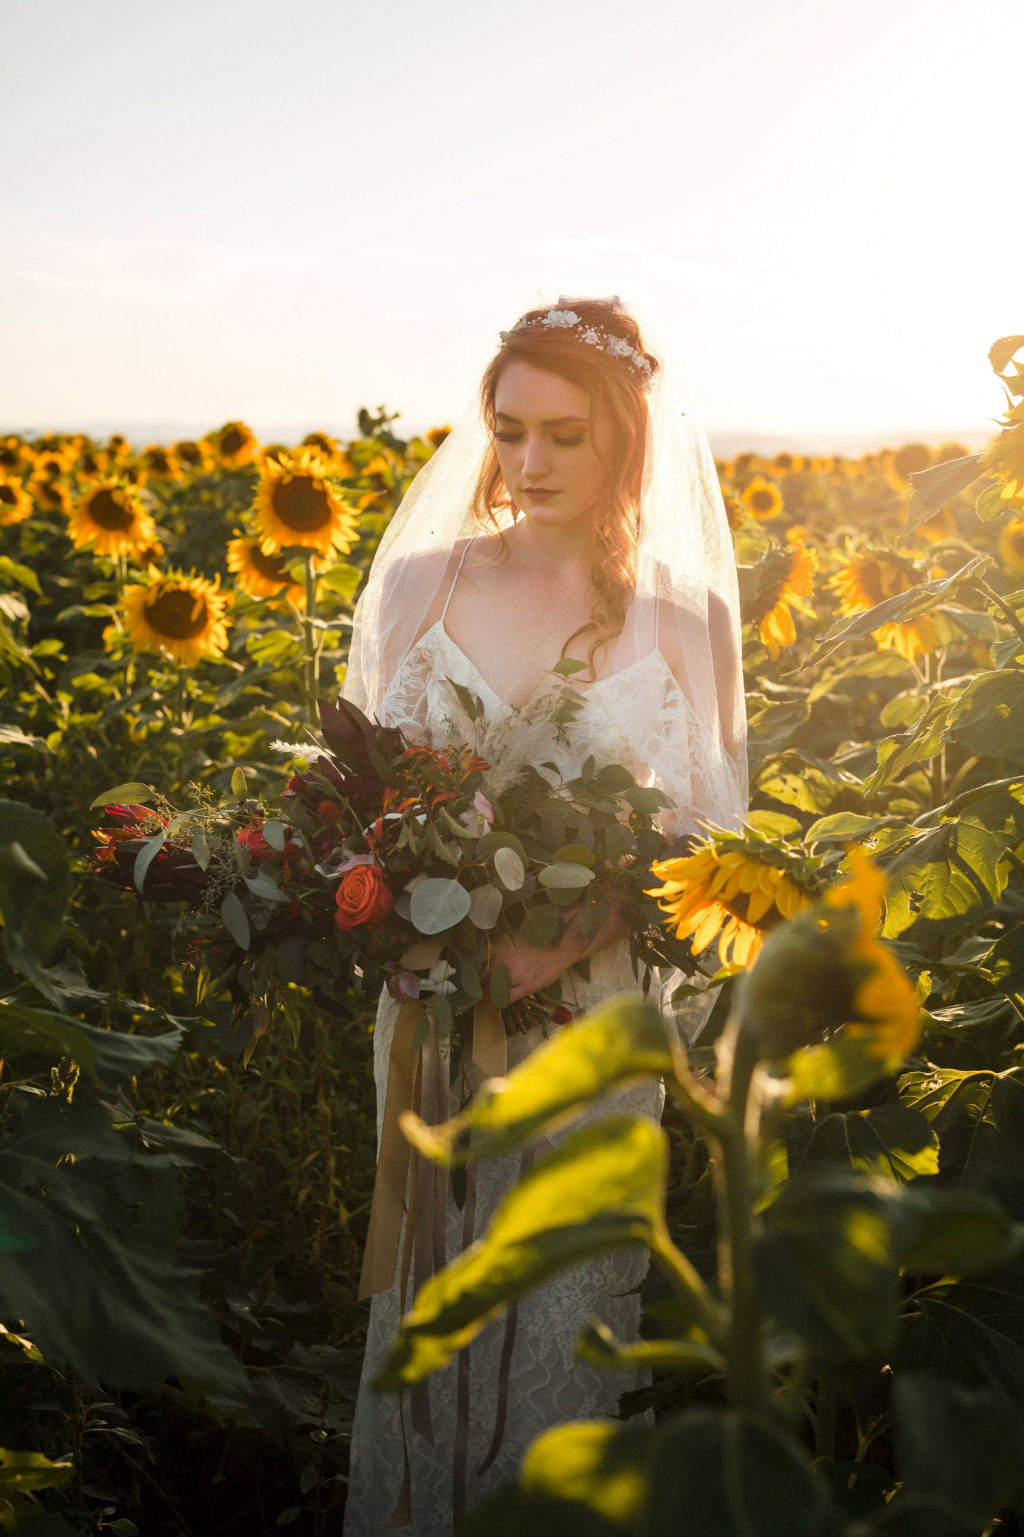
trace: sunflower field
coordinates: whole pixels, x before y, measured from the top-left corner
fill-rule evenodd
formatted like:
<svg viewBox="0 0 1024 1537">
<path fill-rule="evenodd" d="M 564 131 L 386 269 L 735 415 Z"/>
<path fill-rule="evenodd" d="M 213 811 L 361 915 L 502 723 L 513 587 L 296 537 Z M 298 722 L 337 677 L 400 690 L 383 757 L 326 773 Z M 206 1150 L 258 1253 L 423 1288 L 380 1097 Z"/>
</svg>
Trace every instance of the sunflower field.
<svg viewBox="0 0 1024 1537">
<path fill-rule="evenodd" d="M 573 1257 L 625 1239 L 651 1248 L 643 1342 L 628 1346 L 592 1329 L 578 1344 L 588 1361 L 650 1366 L 654 1386 L 622 1403 L 623 1420 L 561 1427 L 534 1443 L 519 1487 L 465 1523 L 465 1532 L 522 1533 L 967 1537 L 1024 1532 L 1024 336 L 998 341 L 989 358 L 1007 407 L 985 452 L 910 443 L 860 458 L 741 455 L 718 466 L 740 569 L 753 800 L 744 832 L 712 834 L 657 869 L 664 918 L 700 952 L 717 945 L 723 991 L 687 1062 L 642 1006 L 597 1015 L 547 1044 L 557 1060 L 525 1065 L 506 1098 L 470 1109 L 479 1156 L 520 1143 L 609 1083 L 656 1070 L 671 1088 L 663 1130 L 620 1121 L 569 1138 L 559 1164 L 536 1164 L 516 1221 L 533 1223 L 528 1255 L 495 1230 L 472 1277 L 443 1271 L 395 1346 L 391 1386 L 428 1376 L 490 1311 Z M 291 767 L 271 743 L 296 739 L 343 678 L 352 606 L 390 514 L 447 429 L 403 440 L 385 409 L 360 412 L 357 437 L 263 445 L 237 420 L 198 440 L 135 449 L 122 437 L 0 435 L 0 939 L 0 1529 L 44 1537 L 81 1533 L 338 1533 L 366 1313 L 355 1292 L 375 1165 L 371 999 L 355 990 L 329 1014 L 304 986 L 290 985 L 274 1014 L 240 1008 L 179 937 L 176 905 L 144 902 L 98 878 L 116 832 L 103 825 L 103 803 L 237 799 L 284 782 Z M 428 1156 L 456 1160 L 465 1141 L 456 1127 L 414 1131 Z"/>
</svg>

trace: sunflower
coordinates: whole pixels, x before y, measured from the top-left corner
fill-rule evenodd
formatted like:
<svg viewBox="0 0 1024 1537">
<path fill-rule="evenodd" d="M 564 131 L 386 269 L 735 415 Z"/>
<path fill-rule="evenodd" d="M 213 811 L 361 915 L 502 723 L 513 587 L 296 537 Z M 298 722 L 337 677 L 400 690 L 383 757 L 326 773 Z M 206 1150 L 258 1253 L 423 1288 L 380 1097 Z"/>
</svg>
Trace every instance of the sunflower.
<svg viewBox="0 0 1024 1537">
<path fill-rule="evenodd" d="M 804 546 L 800 538 L 790 531 L 787 547 L 773 547 L 759 564 L 760 582 L 750 617 L 752 623 L 758 626 L 759 638 L 773 660 L 777 659 L 781 649 L 796 643 L 797 635 L 791 610 L 795 609 L 812 618 L 817 616 L 806 600 L 813 588 L 814 574 L 820 565 L 817 552 Z"/>
<path fill-rule="evenodd" d="M 916 584 L 916 574 L 909 563 L 895 556 L 879 554 L 866 549 L 854 551 L 847 539 L 845 556 L 838 555 L 839 569 L 828 578 L 826 585 L 838 594 L 840 611 L 844 617 L 852 617 L 868 611 L 887 599 L 905 592 Z M 879 648 L 894 650 L 911 662 L 919 655 L 934 652 L 940 644 L 939 632 L 931 615 L 925 614 L 904 623 L 887 623 L 872 632 Z"/>
<path fill-rule="evenodd" d="M 777 471 L 792 474 L 796 474 L 803 470 L 805 461 L 802 456 L 786 452 L 779 452 L 771 462 L 772 468 Z"/>
<path fill-rule="evenodd" d="M 435 449 L 439 448 L 449 435 L 452 429 L 450 424 L 447 423 L 430 429 L 425 433 L 426 440 L 432 444 Z"/>
<path fill-rule="evenodd" d="M 259 599 L 271 599 L 279 595 L 300 609 L 306 603 L 305 583 L 293 579 L 288 573 L 283 555 L 279 553 L 264 553 L 259 537 L 239 536 L 227 543 L 227 567 L 236 577 L 236 585 L 250 596 Z M 314 560 L 315 567 L 321 563 Z"/>
<path fill-rule="evenodd" d="M 144 480 L 151 480 L 171 482 L 181 481 L 184 477 L 181 464 L 174 452 L 160 445 L 150 445 L 142 451 L 138 459 L 138 467 Z"/>
<path fill-rule="evenodd" d="M 33 477 L 29 484 L 34 498 L 40 509 L 48 511 L 57 511 L 69 517 L 72 511 L 72 502 L 71 495 L 66 485 L 60 479 L 41 479 Z"/>
<path fill-rule="evenodd" d="M 307 434 L 302 440 L 301 446 L 317 449 L 324 458 L 332 458 L 337 454 L 339 445 L 337 440 L 324 432 L 314 431 Z"/>
<path fill-rule="evenodd" d="M 333 550 L 347 552 L 355 541 L 357 524 L 354 516 L 327 479 L 328 467 L 316 450 L 306 447 L 282 456 L 279 461 L 265 461 L 261 470 L 254 511 L 262 549 L 269 554 L 276 554 L 285 548 L 299 546 L 317 550 L 324 559 L 329 558 Z"/>
<path fill-rule="evenodd" d="M 926 445 L 919 443 L 909 443 L 895 451 L 886 451 L 883 456 L 885 470 L 887 478 L 895 490 L 902 491 L 907 489 L 911 475 L 929 468 L 932 463 L 932 452 Z"/>
<path fill-rule="evenodd" d="M 1003 500 L 1012 500 L 1024 496 L 1024 399 L 1010 409 L 1002 419 L 1006 428 L 982 456 L 982 465 L 1004 482 L 1000 494 Z"/>
<path fill-rule="evenodd" d="M 41 481 L 58 479 L 72 469 L 77 453 L 70 445 L 63 444 L 57 447 L 40 448 L 36 444 L 33 454 L 32 478 Z"/>
<path fill-rule="evenodd" d="M 717 940 L 718 954 L 724 964 L 747 966 L 757 954 L 768 931 L 784 918 L 788 918 L 808 905 L 813 884 L 813 863 L 777 843 L 770 844 L 749 828 L 744 834 L 718 833 L 691 855 L 652 864 L 652 873 L 666 884 L 646 893 L 657 898 L 678 938 L 689 937 L 695 955 Z"/>
<path fill-rule="evenodd" d="M 1004 524 L 999 537 L 999 551 L 1006 566 L 1011 570 L 1017 572 L 1024 572 L 1024 514 L 1014 518 Z"/>
<path fill-rule="evenodd" d="M 8 475 L 0 468 L 0 526 L 9 526 L 20 522 L 29 517 L 33 510 L 33 501 L 25 490 L 19 477 Z"/>
<path fill-rule="evenodd" d="M 194 440 L 177 440 L 172 446 L 171 452 L 181 465 L 187 466 L 191 470 L 195 472 L 207 471 L 211 466 L 207 445 Z"/>
<path fill-rule="evenodd" d="M 294 451 L 285 444 L 277 442 L 266 446 L 260 449 L 255 462 L 257 469 L 261 474 L 265 473 L 266 465 L 270 462 L 280 463 L 282 459 L 290 455 Z"/>
<path fill-rule="evenodd" d="M 225 611 L 231 601 L 231 595 L 220 591 L 219 574 L 212 582 L 201 576 L 173 571 L 164 576 L 151 565 L 147 581 L 126 587 L 122 593 L 123 618 L 130 641 L 137 650 L 159 650 L 184 666 L 195 665 L 203 657 L 216 661 L 225 652 L 228 642 Z"/>
<path fill-rule="evenodd" d="M 210 445 L 222 468 L 238 468 L 252 463 L 258 451 L 258 440 L 245 423 L 238 421 L 230 421 L 209 436 Z"/>
<path fill-rule="evenodd" d="M 0 471 L 9 474 L 21 474 L 22 470 L 27 467 L 28 449 L 15 434 L 0 440 Z"/>
<path fill-rule="evenodd" d="M 113 558 L 141 551 L 155 542 L 155 523 L 142 502 L 137 491 L 113 478 L 108 478 L 88 488 L 69 515 L 69 533 L 77 549 L 92 544 L 95 553 Z"/>
<path fill-rule="evenodd" d="M 108 473 L 110 462 L 109 455 L 103 450 L 85 446 L 80 452 L 76 468 L 77 473 L 85 479 L 98 479 Z"/>
<path fill-rule="evenodd" d="M 741 499 L 744 508 L 755 518 L 760 521 L 766 521 L 778 515 L 783 509 L 783 498 L 777 485 L 762 475 L 756 475 L 742 492 Z"/>
</svg>

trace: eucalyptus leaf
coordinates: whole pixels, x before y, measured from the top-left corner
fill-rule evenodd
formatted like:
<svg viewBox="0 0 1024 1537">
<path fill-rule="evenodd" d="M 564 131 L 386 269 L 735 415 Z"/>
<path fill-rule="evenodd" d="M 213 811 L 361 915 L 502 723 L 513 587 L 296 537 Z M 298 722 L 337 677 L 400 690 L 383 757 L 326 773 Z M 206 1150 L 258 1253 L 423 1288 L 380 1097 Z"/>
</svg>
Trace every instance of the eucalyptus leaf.
<svg viewBox="0 0 1024 1537">
<path fill-rule="evenodd" d="M 496 873 L 507 890 L 514 891 L 521 889 L 525 879 L 525 868 L 522 860 L 514 849 L 504 846 L 496 849 L 493 855 L 493 862 Z"/>
<path fill-rule="evenodd" d="M 410 914 L 413 925 L 421 933 L 430 935 L 440 933 L 453 927 L 469 914 L 471 905 L 470 892 L 455 879 L 431 877 L 417 883 L 410 893 Z"/>
<path fill-rule="evenodd" d="M 240 800 L 244 800 L 247 795 L 247 780 L 244 772 L 240 767 L 236 767 L 232 772 L 230 784 L 232 793 Z"/>
<path fill-rule="evenodd" d="M 584 865 L 567 861 L 561 861 L 547 866 L 540 871 L 538 877 L 539 883 L 549 890 L 573 890 L 582 888 L 590 884 L 595 879 L 595 872 Z"/>
<path fill-rule="evenodd" d="M 483 930 L 492 929 L 497 922 L 501 912 L 503 901 L 501 892 L 495 886 L 481 886 L 474 889 L 470 897 L 469 919 L 474 925 Z"/>
</svg>

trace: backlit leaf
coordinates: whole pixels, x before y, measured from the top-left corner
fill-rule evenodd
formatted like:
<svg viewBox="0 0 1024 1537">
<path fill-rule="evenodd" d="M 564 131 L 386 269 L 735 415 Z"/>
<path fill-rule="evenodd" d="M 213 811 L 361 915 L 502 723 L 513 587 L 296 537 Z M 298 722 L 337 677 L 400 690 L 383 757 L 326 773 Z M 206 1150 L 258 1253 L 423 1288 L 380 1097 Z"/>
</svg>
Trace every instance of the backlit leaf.
<svg viewBox="0 0 1024 1537">
<path fill-rule="evenodd" d="M 537 1288 L 551 1276 L 598 1253 L 625 1243 L 650 1243 L 661 1234 L 668 1147 L 661 1129 L 646 1120 L 615 1116 L 577 1130 L 525 1174 L 499 1207 L 484 1237 L 429 1280 L 418 1291 L 376 1385 L 383 1388 L 418 1381 L 443 1365 L 510 1302 Z"/>
<path fill-rule="evenodd" d="M 560 1125 L 613 1086 L 627 1079 L 671 1071 L 671 1055 L 662 1018 L 657 1009 L 623 996 L 613 999 L 572 1027 L 559 1032 L 537 1048 L 504 1078 L 490 1080 L 462 1114 L 441 1126 L 429 1127 L 411 1114 L 402 1122 L 408 1136 L 422 1152 L 438 1161 L 463 1162 L 496 1155 Z"/>
</svg>

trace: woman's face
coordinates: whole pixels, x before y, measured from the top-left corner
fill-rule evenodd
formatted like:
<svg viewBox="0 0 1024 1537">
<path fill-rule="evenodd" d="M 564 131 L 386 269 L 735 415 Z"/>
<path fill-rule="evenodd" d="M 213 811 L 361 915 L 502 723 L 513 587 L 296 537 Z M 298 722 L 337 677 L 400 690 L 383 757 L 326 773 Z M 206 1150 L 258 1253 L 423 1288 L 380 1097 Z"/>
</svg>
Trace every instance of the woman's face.
<svg viewBox="0 0 1024 1537">
<path fill-rule="evenodd" d="M 595 425 L 591 420 L 589 394 L 585 389 L 523 360 L 513 360 L 501 371 L 495 391 L 495 449 L 506 487 L 528 522 L 540 527 L 566 526 L 591 516 L 607 480 L 607 472 L 597 456 L 594 440 Z"/>
</svg>

